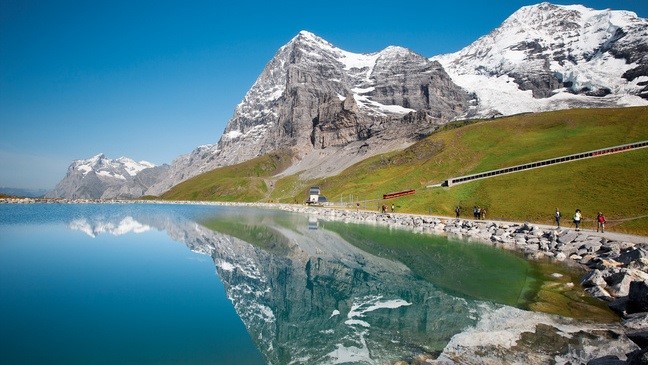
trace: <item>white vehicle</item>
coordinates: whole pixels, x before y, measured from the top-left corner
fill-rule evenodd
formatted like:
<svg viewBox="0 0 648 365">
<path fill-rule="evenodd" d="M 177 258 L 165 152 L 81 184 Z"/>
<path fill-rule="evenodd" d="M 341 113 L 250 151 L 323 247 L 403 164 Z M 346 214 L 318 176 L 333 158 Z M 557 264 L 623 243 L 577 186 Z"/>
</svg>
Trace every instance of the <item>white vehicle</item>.
<svg viewBox="0 0 648 365">
<path fill-rule="evenodd" d="M 315 204 L 319 203 L 320 197 L 320 188 L 316 186 L 309 188 L 309 193 L 307 201 L 307 204 Z"/>
</svg>

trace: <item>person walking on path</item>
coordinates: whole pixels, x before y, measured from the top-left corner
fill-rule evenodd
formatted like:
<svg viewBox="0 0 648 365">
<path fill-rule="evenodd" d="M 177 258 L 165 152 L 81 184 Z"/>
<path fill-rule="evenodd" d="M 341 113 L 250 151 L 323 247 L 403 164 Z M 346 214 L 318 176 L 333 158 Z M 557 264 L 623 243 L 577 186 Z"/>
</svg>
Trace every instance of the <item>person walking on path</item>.
<svg viewBox="0 0 648 365">
<path fill-rule="evenodd" d="M 573 223 L 574 221 L 576 231 L 580 231 L 580 225 L 582 217 L 582 215 L 580 209 L 576 209 L 575 213 L 573 217 Z"/>
<path fill-rule="evenodd" d="M 597 219 L 597 231 L 598 233 L 600 228 L 601 232 L 604 232 L 605 225 L 606 221 L 605 216 L 601 213 L 603 212 L 598 212 Z"/>
<path fill-rule="evenodd" d="M 455 208 L 456 218 L 459 218 L 460 216 L 461 208 L 458 206 Z"/>
<path fill-rule="evenodd" d="M 557 226 L 557 228 L 560 228 L 560 222 L 561 214 L 558 208 L 556 208 L 555 215 L 555 219 Z"/>
</svg>

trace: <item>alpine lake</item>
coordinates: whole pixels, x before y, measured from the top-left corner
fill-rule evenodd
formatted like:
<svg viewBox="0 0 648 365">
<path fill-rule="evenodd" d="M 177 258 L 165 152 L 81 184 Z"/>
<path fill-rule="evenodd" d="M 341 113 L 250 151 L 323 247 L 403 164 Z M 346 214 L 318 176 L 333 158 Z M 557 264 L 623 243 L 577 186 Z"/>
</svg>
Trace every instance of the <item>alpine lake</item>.
<svg viewBox="0 0 648 365">
<path fill-rule="evenodd" d="M 476 243 L 382 227 L 331 222 L 299 214 L 260 208 L 178 204 L 0 204 L 0 363 L 7 364 L 382 364 L 411 359 L 418 354 L 439 354 L 453 336 L 475 325 L 490 312 L 509 307 L 607 323 L 619 320 L 602 303 L 586 295 L 578 284 L 583 271 L 545 261 L 530 261 L 516 253 Z"/>
</svg>

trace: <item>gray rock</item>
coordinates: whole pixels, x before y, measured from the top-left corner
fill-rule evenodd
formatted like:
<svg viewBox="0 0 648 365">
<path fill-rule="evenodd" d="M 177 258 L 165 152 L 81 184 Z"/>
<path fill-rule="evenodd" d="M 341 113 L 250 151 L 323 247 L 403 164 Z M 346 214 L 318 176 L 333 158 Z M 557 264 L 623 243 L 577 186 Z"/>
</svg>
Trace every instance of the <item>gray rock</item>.
<svg viewBox="0 0 648 365">
<path fill-rule="evenodd" d="M 628 355 L 628 359 L 627 364 L 630 365 L 648 365 L 648 348 L 644 348 L 642 349 L 634 352 Z"/>
<path fill-rule="evenodd" d="M 628 302 L 627 311 L 629 313 L 648 312 L 648 282 L 644 281 L 634 281 L 629 284 Z"/>
<path fill-rule="evenodd" d="M 632 276 L 625 270 L 621 271 L 607 276 L 606 275 L 605 280 L 608 286 L 607 291 L 613 296 L 618 297 L 625 296 L 629 294 L 630 286 L 633 280 Z"/>
<path fill-rule="evenodd" d="M 578 248 L 581 249 L 585 249 L 587 253 L 588 252 L 593 253 L 599 250 L 602 246 L 602 245 L 599 240 L 589 240 L 585 242 Z"/>
<path fill-rule="evenodd" d="M 582 257 L 582 258 L 579 262 L 580 264 L 585 265 L 589 265 L 590 262 L 594 259 L 595 259 L 595 256 L 591 254 L 587 254 Z"/>
<path fill-rule="evenodd" d="M 587 365 L 626 365 L 625 361 L 619 359 L 618 356 L 614 355 L 607 355 L 602 357 L 594 359 L 593 359 L 587 362 Z"/>
<path fill-rule="evenodd" d="M 648 347 L 648 328 L 645 328 L 647 329 L 630 331 L 626 332 L 626 335 L 634 342 L 639 346 L 642 348 L 644 348 Z"/>
<path fill-rule="evenodd" d="M 642 271 L 648 273 L 648 259 L 644 258 L 640 258 L 629 263 L 627 266 L 630 269 L 634 269 Z"/>
<path fill-rule="evenodd" d="M 608 285 L 607 284 L 602 272 L 596 269 L 586 273 L 581 282 L 581 285 L 585 287 L 604 286 Z"/>
<path fill-rule="evenodd" d="M 615 261 L 611 259 L 604 259 L 600 257 L 594 257 L 589 263 L 588 261 L 588 266 L 593 269 L 603 270 L 620 267 L 622 264 Z"/>
<path fill-rule="evenodd" d="M 562 243 L 563 244 L 568 244 L 575 240 L 578 236 L 579 235 L 578 232 L 574 231 L 567 231 L 566 233 L 562 235 L 558 238 L 558 242 Z"/>
<path fill-rule="evenodd" d="M 577 242 L 583 242 L 588 240 L 591 238 L 588 235 L 584 234 L 579 234 L 574 241 Z"/>
<path fill-rule="evenodd" d="M 622 325 L 626 328 L 632 330 L 643 330 L 648 328 L 648 312 L 641 312 L 639 313 L 628 313 L 622 321 Z"/>
<path fill-rule="evenodd" d="M 595 297 L 609 302 L 610 301 L 614 300 L 614 299 L 610 293 L 606 290 L 600 286 L 595 286 L 591 287 L 585 288 L 586 293 L 587 292 L 591 295 Z"/>
<path fill-rule="evenodd" d="M 634 261 L 642 259 L 648 259 L 648 251 L 642 248 L 634 248 L 620 254 L 615 260 L 623 263 L 627 265 Z"/>
<path fill-rule="evenodd" d="M 622 317 L 626 315 L 627 305 L 628 301 L 628 297 L 624 295 L 624 297 L 617 298 L 608 303 L 608 307 L 617 314 Z"/>
</svg>

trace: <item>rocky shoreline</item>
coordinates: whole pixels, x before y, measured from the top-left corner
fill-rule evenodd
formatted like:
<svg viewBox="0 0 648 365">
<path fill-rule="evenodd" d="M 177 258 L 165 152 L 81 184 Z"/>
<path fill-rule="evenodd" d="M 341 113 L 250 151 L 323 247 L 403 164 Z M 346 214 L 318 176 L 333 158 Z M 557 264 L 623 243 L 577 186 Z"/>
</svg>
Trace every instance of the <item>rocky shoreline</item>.
<svg viewBox="0 0 648 365">
<path fill-rule="evenodd" d="M 396 213 L 382 213 L 368 211 L 284 204 L 142 201 L 137 203 L 188 204 L 206 204 L 228 206 L 249 206 L 294 212 L 325 220 L 342 221 L 352 223 L 373 224 L 425 233 L 440 234 L 487 244 L 500 248 L 522 252 L 529 259 L 549 258 L 556 261 L 584 266 L 587 271 L 580 284 L 593 296 L 608 302 L 609 307 L 621 317 L 626 336 L 642 349 L 628 354 L 627 361 L 620 360 L 616 355 L 593 360 L 587 364 L 648 364 L 648 237 L 611 233 L 602 233 L 586 230 L 576 231 L 572 229 L 551 227 L 536 224 L 505 222 Z M 0 203 L 132 203 L 135 201 L 122 201 L 23 199 L 0 199 Z"/>
</svg>

